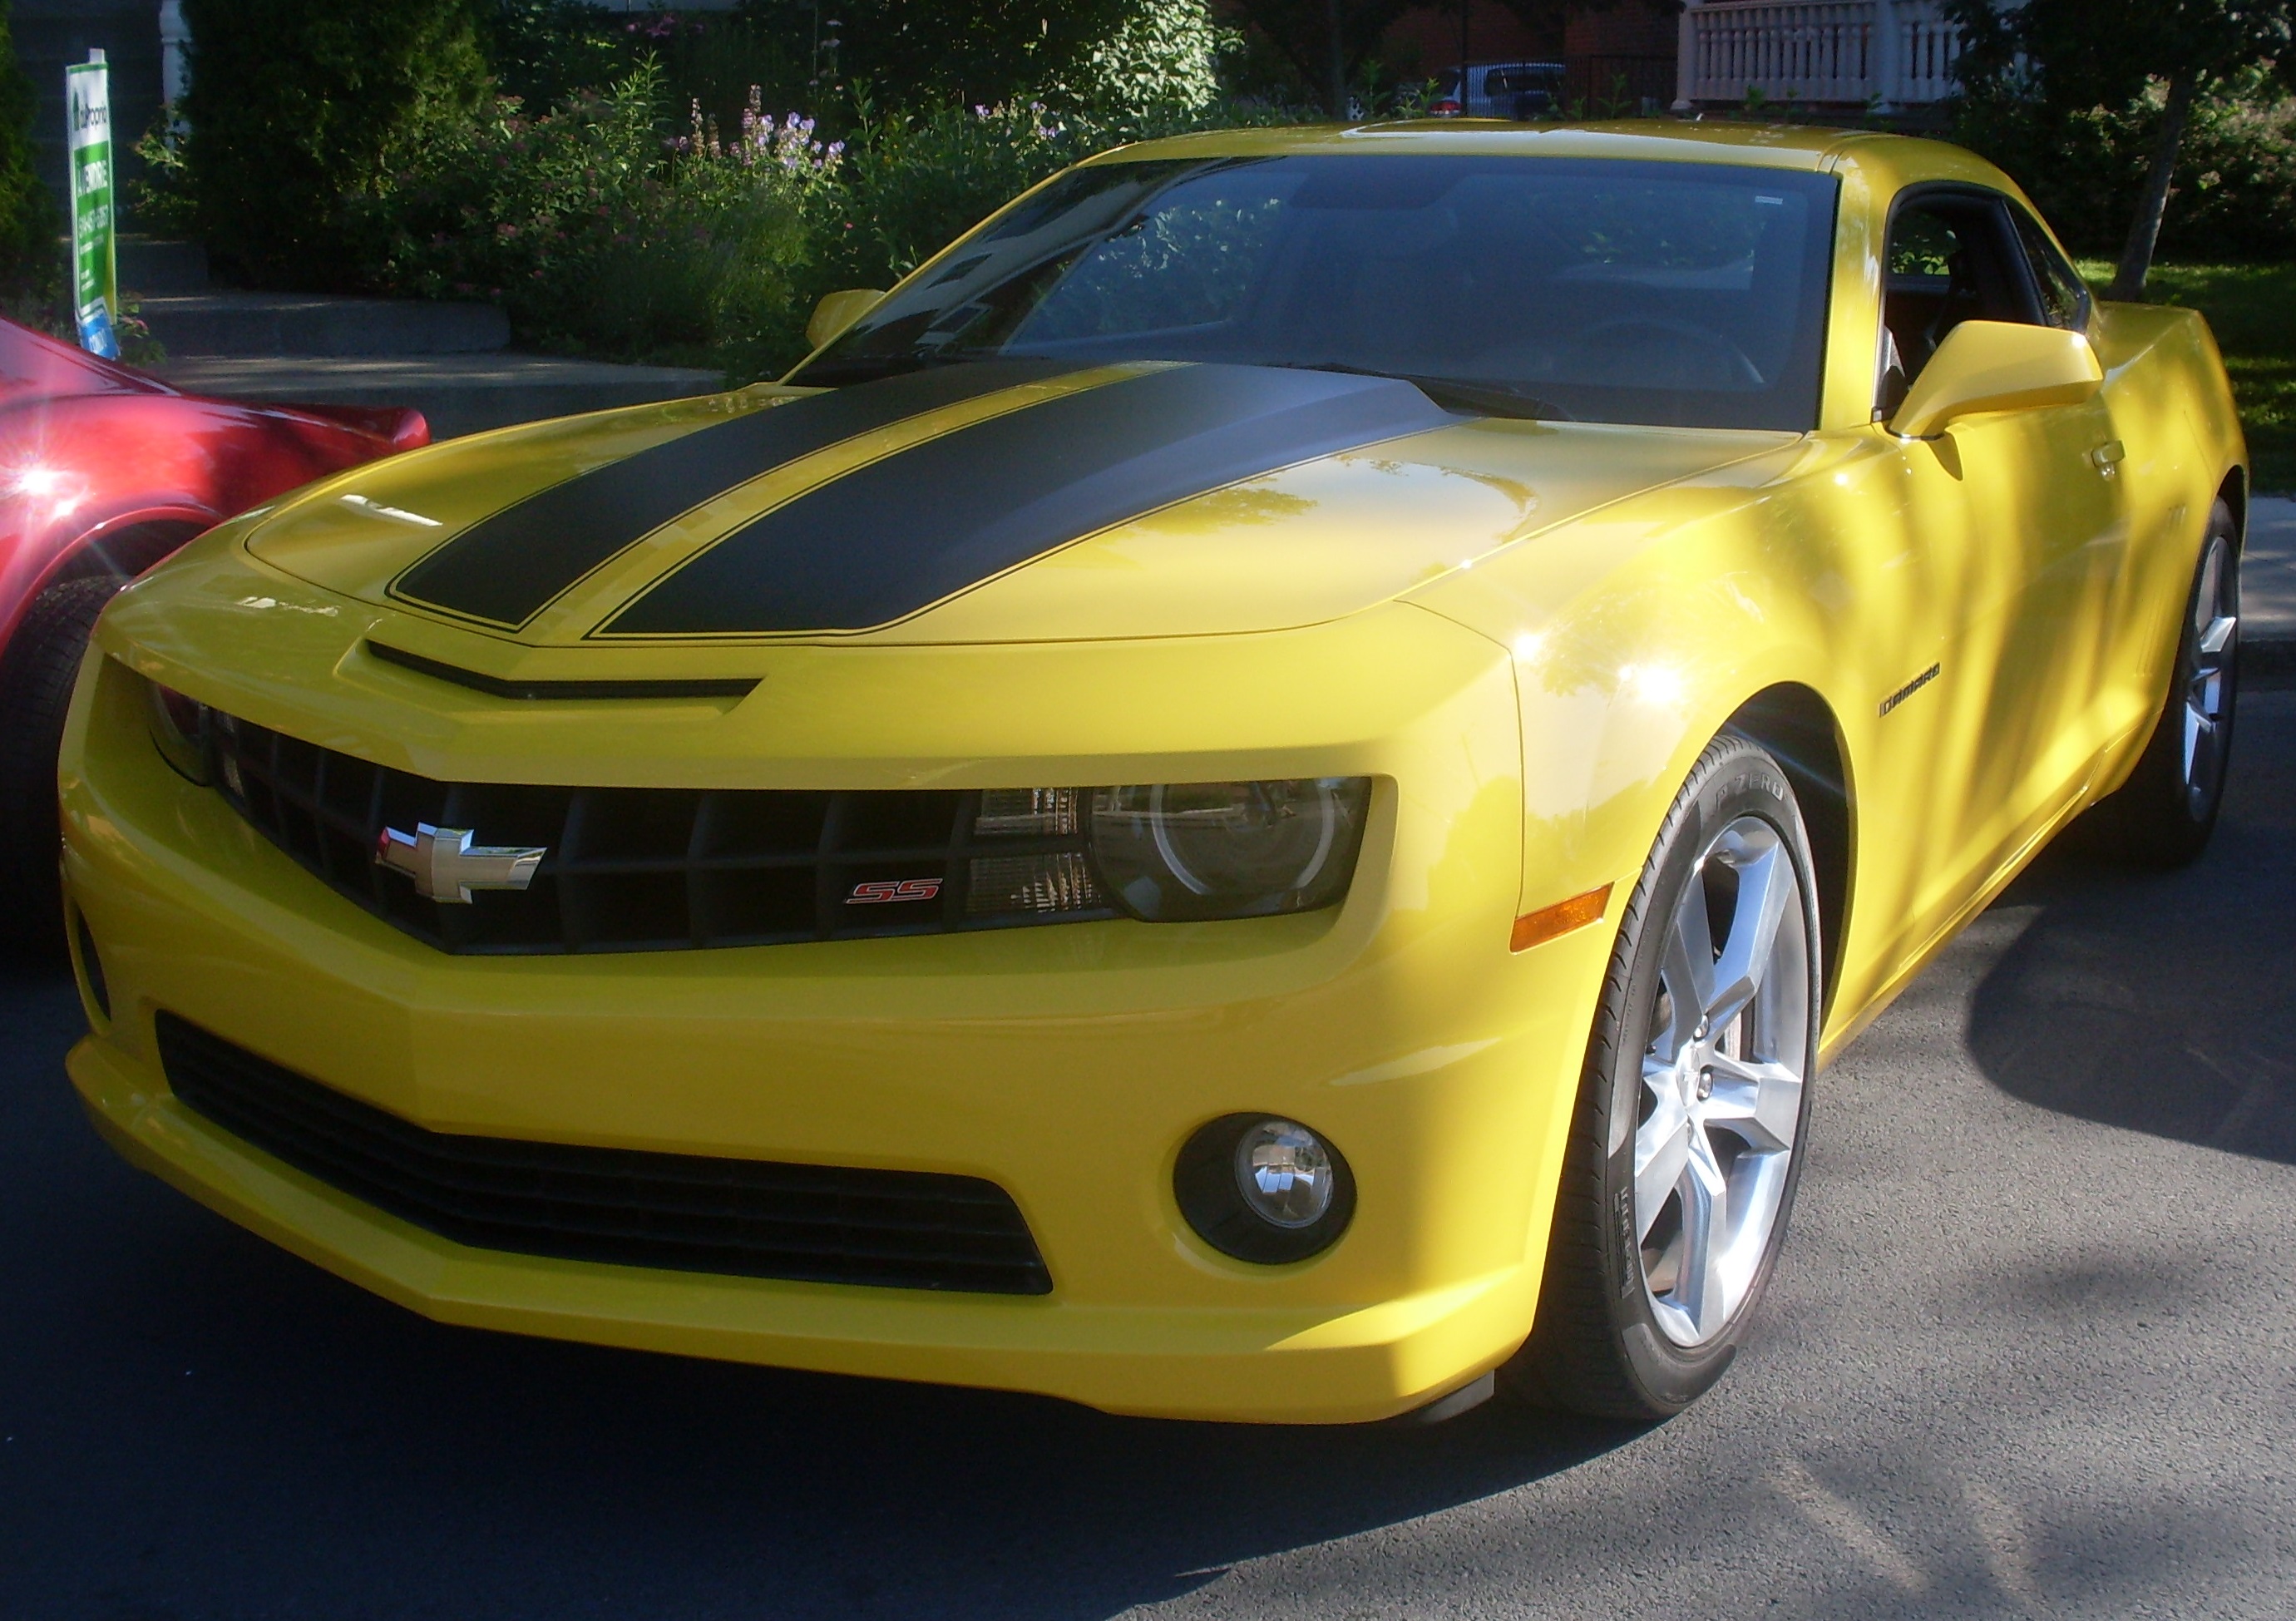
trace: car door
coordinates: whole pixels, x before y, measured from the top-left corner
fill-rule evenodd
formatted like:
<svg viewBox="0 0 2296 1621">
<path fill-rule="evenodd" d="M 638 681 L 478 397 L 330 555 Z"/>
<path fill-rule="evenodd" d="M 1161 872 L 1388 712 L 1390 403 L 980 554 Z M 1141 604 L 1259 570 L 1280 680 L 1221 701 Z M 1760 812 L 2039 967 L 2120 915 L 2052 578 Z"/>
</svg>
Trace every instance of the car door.
<svg viewBox="0 0 2296 1621">
<path fill-rule="evenodd" d="M 2101 743 L 2095 720 L 2112 649 L 2104 627 L 2127 533 L 2109 407 L 2103 390 L 2085 404 L 1984 414 L 1955 420 L 1935 440 L 1898 441 L 1895 448 L 1917 548 L 1927 552 L 1939 627 L 1934 670 L 1906 672 L 1927 687 L 1930 714 L 1902 740 L 1929 752 L 1927 827 L 1932 844 L 1915 910 L 1925 919 L 1950 912 L 2030 843 L 2080 789 Z M 2006 197 L 1979 188 L 1957 185 L 1910 190 L 1894 204 L 1888 242 L 1883 374 L 1877 416 L 1885 420 L 1945 335 L 1964 319 L 2062 325 L 2087 314 L 2043 299 Z"/>
</svg>

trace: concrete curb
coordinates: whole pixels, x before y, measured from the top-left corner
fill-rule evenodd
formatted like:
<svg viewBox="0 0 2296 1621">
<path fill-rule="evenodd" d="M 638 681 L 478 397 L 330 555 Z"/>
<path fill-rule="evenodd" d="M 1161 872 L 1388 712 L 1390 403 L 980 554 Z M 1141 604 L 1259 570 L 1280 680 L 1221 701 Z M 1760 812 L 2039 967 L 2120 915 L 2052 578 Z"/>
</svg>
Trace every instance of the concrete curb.
<svg viewBox="0 0 2296 1621">
<path fill-rule="evenodd" d="M 400 357 L 483 353 L 504 350 L 511 338 L 508 319 L 502 309 L 488 304 L 211 291 L 147 297 L 140 310 L 156 339 L 176 358 L 244 357 Z"/>
</svg>

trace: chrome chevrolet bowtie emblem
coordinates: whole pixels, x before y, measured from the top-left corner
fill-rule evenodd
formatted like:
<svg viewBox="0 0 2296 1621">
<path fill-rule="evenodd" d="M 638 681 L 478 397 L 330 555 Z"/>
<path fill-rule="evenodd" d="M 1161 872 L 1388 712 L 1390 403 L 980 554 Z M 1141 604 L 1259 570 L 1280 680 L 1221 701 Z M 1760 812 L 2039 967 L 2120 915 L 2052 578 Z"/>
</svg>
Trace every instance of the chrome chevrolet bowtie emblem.
<svg viewBox="0 0 2296 1621">
<path fill-rule="evenodd" d="M 443 903 L 472 904 L 475 889 L 523 891 L 529 887 L 547 848 L 472 846 L 473 832 L 419 823 L 414 835 L 386 827 L 377 840 L 376 862 L 411 876 L 418 894 Z"/>
</svg>

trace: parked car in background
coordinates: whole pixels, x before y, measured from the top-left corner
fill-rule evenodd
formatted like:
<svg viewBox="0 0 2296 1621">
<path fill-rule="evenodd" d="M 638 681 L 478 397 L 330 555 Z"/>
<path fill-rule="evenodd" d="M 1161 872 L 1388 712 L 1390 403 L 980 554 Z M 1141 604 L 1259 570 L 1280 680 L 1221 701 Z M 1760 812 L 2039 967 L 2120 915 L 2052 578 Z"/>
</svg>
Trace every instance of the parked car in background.
<svg viewBox="0 0 2296 1621">
<path fill-rule="evenodd" d="M 1460 93 L 1461 70 L 1454 67 L 1442 76 L 1437 97 L 1429 109 L 1435 115 L 1529 119 L 1559 112 L 1565 101 L 1566 65 L 1558 62 L 1514 62 L 1468 64 L 1466 70 L 1468 87 L 1464 102 Z"/>
<path fill-rule="evenodd" d="M 117 588 L 213 524 L 328 473 L 430 442 L 426 421 L 416 410 L 250 405 L 187 395 L 151 376 L 95 357 L 14 323 L 0 320 L 0 948 L 37 949 L 62 940 L 56 875 L 55 754 L 70 692 L 91 625 Z"/>
</svg>

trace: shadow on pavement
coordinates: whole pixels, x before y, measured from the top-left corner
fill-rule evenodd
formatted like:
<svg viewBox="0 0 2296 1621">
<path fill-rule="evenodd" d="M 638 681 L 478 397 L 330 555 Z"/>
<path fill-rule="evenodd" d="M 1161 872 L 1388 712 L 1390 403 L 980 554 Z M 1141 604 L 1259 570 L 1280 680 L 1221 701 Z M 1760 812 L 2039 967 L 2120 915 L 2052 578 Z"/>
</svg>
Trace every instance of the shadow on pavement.
<svg viewBox="0 0 2296 1621">
<path fill-rule="evenodd" d="M 1263 1428 L 1119 1419 L 1041 1398 L 782 1372 L 439 1327 L 370 1296 L 234 1228 L 111 1158 L 78 1119 L 60 1062 L 80 1024 L 68 979 L 0 970 L 0 1294 L 9 1304 L 0 1354 L 0 1583 L 10 1615 L 100 1617 L 729 1615 L 1106 1616 L 1201 1587 L 1234 1562 L 1401 1522 L 1511 1489 L 1627 1444 L 1642 1432 L 1483 1409 L 1438 1428 Z"/>
<path fill-rule="evenodd" d="M 2296 1056 L 2284 1033 L 2296 978 L 2296 694 L 2270 693 L 2243 698 L 2226 809 L 2210 851 L 2191 869 L 2161 875 L 2103 866 L 2072 851 L 2050 851 L 1996 903 L 1996 909 L 2033 908 L 2035 917 L 1988 975 L 1974 999 L 1968 1046 L 1992 1082 L 2022 1100 L 2087 1120 L 2282 1162 L 2296 1164 Z"/>
</svg>

